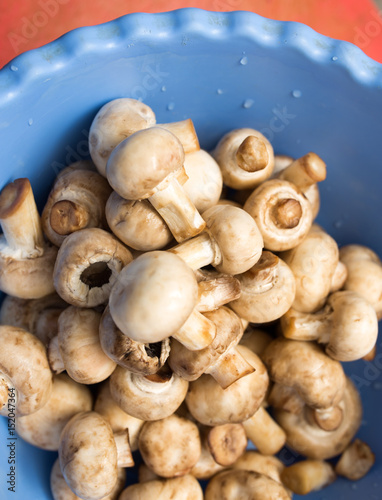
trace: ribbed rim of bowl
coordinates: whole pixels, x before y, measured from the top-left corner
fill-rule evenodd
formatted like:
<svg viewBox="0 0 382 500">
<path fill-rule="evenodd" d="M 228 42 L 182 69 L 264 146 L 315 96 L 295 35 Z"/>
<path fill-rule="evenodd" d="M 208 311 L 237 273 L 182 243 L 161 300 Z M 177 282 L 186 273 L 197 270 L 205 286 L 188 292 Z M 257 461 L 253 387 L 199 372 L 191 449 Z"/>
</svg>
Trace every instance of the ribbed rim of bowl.
<svg viewBox="0 0 382 500">
<path fill-rule="evenodd" d="M 63 69 L 76 57 L 92 53 L 111 53 L 122 45 L 126 47 L 126 42 L 136 43 L 141 39 L 160 40 L 167 36 L 179 34 L 182 38 L 185 33 L 208 39 L 228 39 L 234 37 L 247 38 L 262 46 L 272 47 L 289 46 L 303 54 L 309 59 L 321 64 L 335 64 L 346 70 L 353 79 L 362 85 L 382 89 L 382 65 L 369 57 L 359 48 L 352 43 L 333 39 L 318 33 L 304 24 L 287 21 L 277 21 L 268 19 L 251 12 L 242 11 L 224 12 L 215 12 L 194 8 L 184 8 L 168 12 L 151 14 L 145 13 L 136 13 L 128 14 L 112 21 L 99 25 L 78 28 L 69 32 L 56 40 L 39 48 L 28 51 L 16 57 L 0 71 L 0 102 L 8 102 L 26 86 L 45 75 Z"/>
</svg>

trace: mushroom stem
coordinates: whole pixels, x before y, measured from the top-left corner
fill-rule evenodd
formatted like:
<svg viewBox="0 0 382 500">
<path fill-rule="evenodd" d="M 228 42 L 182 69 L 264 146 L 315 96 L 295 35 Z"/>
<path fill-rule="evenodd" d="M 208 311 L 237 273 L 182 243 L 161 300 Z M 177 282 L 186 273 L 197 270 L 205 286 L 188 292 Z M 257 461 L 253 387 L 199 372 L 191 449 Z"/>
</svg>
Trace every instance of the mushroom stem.
<svg viewBox="0 0 382 500">
<path fill-rule="evenodd" d="M 130 446 L 129 439 L 129 433 L 128 429 L 124 430 L 113 434 L 115 442 L 117 449 L 117 463 L 119 468 L 123 468 L 132 467 L 135 465 Z"/>
<path fill-rule="evenodd" d="M 216 327 L 213 322 L 208 319 L 195 309 L 186 321 L 175 334 L 171 335 L 190 350 L 199 350 L 205 348 L 212 342 L 216 335 Z"/>
<path fill-rule="evenodd" d="M 197 236 L 170 249 L 171 252 L 174 253 L 184 260 L 191 269 L 197 270 L 212 263 L 213 264 L 219 264 L 221 260 L 221 255 L 216 245 L 213 244 L 211 238 L 207 232 L 203 232 Z"/>
<path fill-rule="evenodd" d="M 65 367 L 63 359 L 60 351 L 59 344 L 59 338 L 57 334 L 51 340 L 48 347 L 48 358 L 50 367 L 53 373 L 59 374 L 65 371 Z"/>
<path fill-rule="evenodd" d="M 311 409 L 313 415 L 314 421 L 320 428 L 326 431 L 333 431 L 337 429 L 341 424 L 343 420 L 343 413 L 342 409 L 338 406 L 334 406 L 326 409 Z"/>
<path fill-rule="evenodd" d="M 208 368 L 205 372 L 213 377 L 223 389 L 225 389 L 238 380 L 247 375 L 254 372 L 255 370 L 236 349 L 237 348 L 233 347 L 220 356 L 215 363 Z"/>
<path fill-rule="evenodd" d="M 301 313 L 291 308 L 281 319 L 281 326 L 284 337 L 295 340 L 300 340 L 305 341 L 316 340 L 319 342 L 325 343 L 329 342 L 331 322 L 331 315 L 332 309 L 328 304 L 325 308 L 318 312 L 314 313 Z"/>
<path fill-rule="evenodd" d="M 256 172 L 264 169 L 269 164 L 269 156 L 265 142 L 258 137 L 251 135 L 246 137 L 237 150 L 236 155 L 236 164 L 242 169 L 248 172 Z"/>
<path fill-rule="evenodd" d="M 320 490 L 331 483 L 337 478 L 332 467 L 329 463 L 319 460 L 304 460 L 284 469 L 281 473 L 281 480 L 284 485 L 295 493 L 300 495 L 304 495 L 314 491 Z"/>
<path fill-rule="evenodd" d="M 158 124 L 157 126 L 168 130 L 174 134 L 178 138 L 182 145 L 185 153 L 190 153 L 196 151 L 200 149 L 199 141 L 196 133 L 194 125 L 191 119 L 186 119 L 186 120 L 170 123 L 162 124 Z"/>
<path fill-rule="evenodd" d="M 326 163 L 316 154 L 311 152 L 295 160 L 278 175 L 278 178 L 291 182 L 300 188 L 304 192 L 312 185 L 318 182 L 325 180 L 326 176 Z"/>
<path fill-rule="evenodd" d="M 284 229 L 292 229 L 296 227 L 299 223 L 303 213 L 301 205 L 299 201 L 295 199 L 289 198 L 291 199 L 282 199 L 277 202 L 271 209 L 270 215 L 274 224 L 278 227 Z"/>
<path fill-rule="evenodd" d="M 244 427 L 248 438 L 257 448 L 259 452 L 265 455 L 275 455 L 285 445 L 286 439 L 286 435 L 282 428 L 274 421 L 266 410 L 261 406 L 251 418 L 243 422 Z"/>
<path fill-rule="evenodd" d="M 196 307 L 199 312 L 205 312 L 214 310 L 234 300 L 239 298 L 241 293 L 239 280 L 231 275 L 211 273 L 211 277 L 203 277 L 204 281 L 199 281 L 198 286 L 199 300 Z"/>
<path fill-rule="evenodd" d="M 0 221 L 5 239 L 9 247 L 13 250 L 19 250 L 21 253 L 21 258 L 35 258 L 43 255 L 44 240 L 40 218 L 36 205 L 29 179 L 21 178 L 7 185 L 2 191 L 0 195 Z"/>
<path fill-rule="evenodd" d="M 166 180 L 165 186 L 154 193 L 149 199 L 152 204 L 166 222 L 171 232 L 177 241 L 181 242 L 200 233 L 205 227 L 205 222 L 185 192 L 176 178 L 173 176 L 170 180 Z"/>
<path fill-rule="evenodd" d="M 62 236 L 68 235 L 77 230 L 87 227 L 89 220 L 89 213 L 85 207 L 69 200 L 61 200 L 52 205 L 50 216 L 50 224 L 53 231 Z"/>
</svg>

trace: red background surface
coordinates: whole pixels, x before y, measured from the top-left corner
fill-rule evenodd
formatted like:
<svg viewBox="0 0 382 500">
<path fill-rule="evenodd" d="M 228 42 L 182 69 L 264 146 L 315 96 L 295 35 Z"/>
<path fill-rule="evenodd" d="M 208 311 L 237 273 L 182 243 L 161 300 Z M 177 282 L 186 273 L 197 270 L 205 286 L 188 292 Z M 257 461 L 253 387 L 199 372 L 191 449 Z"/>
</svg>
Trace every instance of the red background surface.
<svg viewBox="0 0 382 500">
<path fill-rule="evenodd" d="M 90 1 L 78 0 L 0 0 L 0 67 L 22 52 L 42 45 L 57 38 L 66 32 L 77 27 L 102 23 L 132 12 L 161 12 L 183 7 L 197 7 L 209 10 L 221 11 L 244 10 L 252 11 L 269 18 L 303 22 L 323 34 L 331 37 L 349 41 L 359 46 L 367 55 L 382 63 L 382 15 L 371 0 L 204 0 L 195 1 L 167 0 L 142 0 L 132 2 L 128 0 L 94 0 Z"/>
</svg>

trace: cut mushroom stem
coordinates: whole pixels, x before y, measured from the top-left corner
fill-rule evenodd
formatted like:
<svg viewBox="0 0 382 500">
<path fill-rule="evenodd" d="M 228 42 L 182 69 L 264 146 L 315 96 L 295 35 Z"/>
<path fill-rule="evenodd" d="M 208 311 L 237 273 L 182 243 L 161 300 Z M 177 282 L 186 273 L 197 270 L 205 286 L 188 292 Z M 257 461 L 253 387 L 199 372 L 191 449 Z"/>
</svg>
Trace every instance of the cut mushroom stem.
<svg viewBox="0 0 382 500">
<path fill-rule="evenodd" d="M 180 141 L 183 147 L 185 153 L 191 153 L 200 149 L 199 141 L 196 132 L 193 122 L 190 118 L 182 121 L 174 122 L 163 124 L 158 124 L 159 127 L 164 128 L 168 130 L 174 134 Z"/>
<path fill-rule="evenodd" d="M 134 466 L 134 461 L 131 450 L 129 440 L 129 432 L 127 428 L 126 430 L 118 432 L 113 434 L 114 439 L 117 449 L 117 463 L 119 468 L 125 468 Z"/>
<path fill-rule="evenodd" d="M 375 455 L 367 444 L 359 439 L 355 439 L 344 451 L 336 465 L 335 470 L 336 473 L 349 479 L 355 481 L 360 479 L 366 475 L 374 464 L 375 462 Z"/>
<path fill-rule="evenodd" d="M 210 264 L 218 264 L 221 260 L 221 255 L 219 250 L 211 239 L 210 235 L 206 232 L 202 232 L 201 234 L 183 243 L 172 248 L 170 251 L 174 253 L 184 260 L 191 269 L 197 270 Z"/>
<path fill-rule="evenodd" d="M 191 350 L 199 350 L 211 344 L 216 334 L 216 327 L 212 321 L 211 321 L 195 309 L 193 311 L 186 321 L 172 337 L 176 339 L 188 349 Z"/>
<path fill-rule="evenodd" d="M 295 493 L 300 495 L 304 495 L 314 491 L 320 490 L 330 484 L 336 479 L 336 475 L 331 465 L 325 461 L 317 460 L 305 460 L 285 468 L 281 473 L 281 478 L 284 485 Z"/>
<path fill-rule="evenodd" d="M 214 459 L 219 465 L 226 466 L 232 465 L 244 452 L 247 445 L 247 438 L 246 433 L 242 424 L 226 424 L 211 428 L 207 435 L 207 441 L 209 449 Z"/>
<path fill-rule="evenodd" d="M 33 258 L 43 256 L 44 240 L 40 218 L 38 213 L 30 182 L 27 178 L 20 178 L 9 184 L 3 189 L 0 195 L 0 221 L 5 239 L 9 247 L 14 251 L 20 251 L 20 258 Z"/>
<path fill-rule="evenodd" d="M 261 406 L 251 418 L 243 422 L 243 425 L 247 436 L 261 453 L 265 455 L 273 455 L 280 451 L 285 444 L 286 440 L 286 435 L 282 428 L 276 423 L 265 409 Z"/>
<path fill-rule="evenodd" d="M 53 205 L 50 214 L 50 223 L 52 230 L 61 236 L 65 236 L 82 228 L 87 227 L 90 216 L 86 208 L 69 200 L 60 200 Z"/>
<path fill-rule="evenodd" d="M 269 156 L 266 145 L 262 139 L 255 136 L 251 135 L 246 137 L 237 150 L 236 155 L 236 164 L 242 169 L 248 172 L 256 172 L 265 168 L 269 162 Z"/>
<path fill-rule="evenodd" d="M 292 229 L 296 227 L 299 223 L 302 216 L 302 209 L 301 204 L 298 200 L 290 198 L 291 199 L 286 198 L 278 201 L 272 208 L 270 215 L 274 224 L 278 227 L 284 229 Z"/>
<path fill-rule="evenodd" d="M 291 182 L 300 188 L 304 192 L 312 185 L 325 180 L 326 176 L 326 163 L 315 153 L 311 152 L 294 161 L 278 174 L 278 178 Z"/>
<path fill-rule="evenodd" d="M 220 356 L 217 361 L 206 370 L 205 373 L 210 374 L 218 383 L 223 389 L 228 387 L 241 378 L 254 372 L 254 369 L 237 350 L 237 349 L 233 347 Z"/>
</svg>

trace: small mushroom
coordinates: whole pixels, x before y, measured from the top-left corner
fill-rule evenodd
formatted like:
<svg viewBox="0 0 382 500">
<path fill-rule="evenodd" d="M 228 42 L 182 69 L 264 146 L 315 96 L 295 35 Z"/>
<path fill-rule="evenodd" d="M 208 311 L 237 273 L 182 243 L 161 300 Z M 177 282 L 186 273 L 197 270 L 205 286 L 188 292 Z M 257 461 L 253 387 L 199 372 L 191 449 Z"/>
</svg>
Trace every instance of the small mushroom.
<svg viewBox="0 0 382 500">
<path fill-rule="evenodd" d="M 135 484 L 128 487 L 124 490 L 118 500 L 141 500 L 145 499 L 166 500 L 203 500 L 203 491 L 197 479 L 190 475 L 184 475 L 184 476 L 172 478 L 164 480 L 154 480 L 143 483 Z"/>
<path fill-rule="evenodd" d="M 20 417 L 16 419 L 16 431 L 19 436 L 29 443 L 39 448 L 52 451 L 57 451 L 59 447 L 59 442 L 61 433 L 67 422 L 76 414 L 83 411 L 91 411 L 93 402 L 90 390 L 85 386 L 78 384 L 65 374 L 53 376 L 53 389 L 49 399 L 45 405 L 40 409 L 32 414 Z"/>
<path fill-rule="evenodd" d="M 344 451 L 341 456 L 335 467 L 335 472 L 339 475 L 343 476 L 350 480 L 355 481 L 359 480 L 367 474 L 375 462 L 375 455 L 367 444 L 359 439 L 355 439 Z"/>
<path fill-rule="evenodd" d="M 63 476 L 61 471 L 59 459 L 57 458 L 54 464 L 51 472 L 50 481 L 51 490 L 54 500 L 81 500 L 70 488 L 67 484 Z M 100 500 L 117 500 L 119 496 L 125 485 L 126 479 L 126 472 L 124 468 L 119 468 L 117 482 L 114 488 L 110 494 Z"/>
<path fill-rule="evenodd" d="M 72 379 L 81 384 L 94 384 L 102 381 L 108 378 L 116 367 L 116 363 L 107 356 L 102 349 L 99 337 L 99 326 L 101 318 L 101 314 L 93 309 L 86 309 L 70 306 L 61 313 L 58 322 L 58 331 L 57 340 L 51 341 L 48 352 L 50 364 L 53 372 L 58 374 L 65 370 Z"/>
<path fill-rule="evenodd" d="M 241 292 L 239 279 L 231 275 L 203 269 L 204 270 L 196 270 L 196 274 L 198 282 L 198 302 L 196 307 L 199 312 L 205 312 L 214 310 L 240 297 Z"/>
<path fill-rule="evenodd" d="M 311 227 L 312 223 L 312 210 L 310 204 L 302 192 L 293 184 L 287 181 L 276 179 L 266 181 L 256 188 L 247 200 L 244 206 L 244 210 L 246 211 L 254 218 L 263 237 L 265 249 L 276 252 L 288 250 L 293 248 L 297 245 L 305 238 Z"/>
<path fill-rule="evenodd" d="M 128 200 L 137 200 L 148 199 L 165 221 L 176 240 L 180 242 L 201 232 L 205 228 L 205 223 L 181 185 L 187 178 L 184 172 L 184 150 L 180 141 L 172 132 L 160 127 L 153 127 L 136 132 L 121 142 L 113 151 L 108 160 L 106 171 L 108 180 L 113 189 L 122 197 Z"/>
<path fill-rule="evenodd" d="M 234 469 L 253 471 L 267 476 L 279 483 L 282 484 L 281 478 L 280 476 L 284 468 L 284 464 L 276 457 L 272 455 L 265 455 L 257 451 L 251 450 L 247 450 L 233 465 Z"/>
<path fill-rule="evenodd" d="M 151 421 L 162 419 L 172 415 L 179 407 L 184 400 L 188 389 L 188 382 L 168 370 L 166 366 L 154 375 L 146 376 L 135 374 L 119 366 L 118 365 L 110 378 L 110 390 L 112 397 L 122 410 L 134 417 L 142 420 Z"/>
<path fill-rule="evenodd" d="M 308 406 L 319 409 L 325 409 L 336 405 L 342 399 L 346 384 L 346 378 L 341 364 L 327 356 L 320 346 L 312 342 L 304 342 L 282 338 L 277 338 L 271 342 L 261 357 L 268 368 L 270 378 L 275 382 L 293 388 Z"/>
<path fill-rule="evenodd" d="M 116 238 L 109 233 L 99 228 L 88 228 L 73 233 L 66 238 L 59 250 L 54 269 L 54 283 L 57 293 L 69 304 L 80 307 L 95 307 L 107 302 L 111 288 L 122 268 L 132 261 L 132 256 L 129 250 L 122 245 Z"/>
<path fill-rule="evenodd" d="M 69 167 L 62 171 L 54 183 L 42 213 L 42 225 L 44 233 L 53 244 L 60 247 L 67 235 L 84 228 L 95 227 L 106 228 L 105 205 L 112 191 L 106 179 L 96 172 L 81 168 Z"/>
<path fill-rule="evenodd" d="M 286 435 L 283 429 L 277 424 L 266 410 L 261 405 L 253 416 L 247 420 L 243 422 L 244 429 L 248 438 L 262 454 L 271 455 L 278 453 L 283 447 L 286 441 Z"/>
<path fill-rule="evenodd" d="M 144 422 L 143 420 L 136 418 L 128 414 L 121 409 L 114 400 L 111 395 L 109 384 L 109 380 L 102 383 L 95 402 L 94 410 L 102 416 L 110 425 L 114 433 L 118 433 L 126 429 L 129 431 L 129 441 L 132 452 L 137 451 L 138 449 L 138 437 Z"/>
<path fill-rule="evenodd" d="M 174 414 L 168 417 L 158 420 L 145 423 L 139 435 L 139 448 L 142 458 L 148 467 L 155 473 L 162 477 L 168 478 L 182 476 L 188 474 L 199 459 L 201 452 L 201 444 L 199 432 L 197 425 L 191 421 Z"/>
<path fill-rule="evenodd" d="M 346 266 L 348 272 L 348 276 L 344 285 L 344 290 L 350 290 L 358 293 L 371 303 L 375 309 L 379 320 L 382 320 L 382 263 L 377 254 L 367 247 L 359 245 L 348 245 L 340 248 L 340 259 Z"/>
<path fill-rule="evenodd" d="M 210 374 L 219 384 L 224 389 L 242 377 L 246 376 L 254 371 L 253 366 L 245 360 L 236 347 L 241 338 L 243 331 L 241 322 L 238 316 L 232 311 L 225 307 L 221 307 L 214 311 L 204 313 L 206 317 L 216 325 L 216 336 L 210 345 L 201 350 L 195 351 L 190 351 L 174 339 L 172 340 L 169 360 L 169 364 L 172 370 L 179 376 L 188 381 L 192 381 L 196 380 L 204 373 Z"/>
<path fill-rule="evenodd" d="M 81 498 L 88 500 L 98 500 L 112 493 L 118 482 L 119 468 L 133 467 L 134 463 L 129 445 L 128 430 L 114 435 L 109 424 L 97 412 L 81 412 L 70 419 L 63 429 L 60 440 L 59 453 L 60 466 L 64 479 L 72 491 Z"/>
<path fill-rule="evenodd" d="M 18 417 L 34 413 L 44 406 L 48 401 L 52 391 L 52 375 L 49 365 L 44 345 L 35 336 L 23 329 L 7 325 L 0 327 L 0 415 L 9 416 L 8 401 L 15 410 L 15 415 Z"/>
<path fill-rule="evenodd" d="M 203 150 L 199 150 L 185 155 L 184 166 L 188 179 L 183 186 L 183 188 L 199 212 L 202 213 L 209 208 L 217 204 L 221 195 L 223 184 L 222 174 L 218 164 L 210 154 Z"/>
<path fill-rule="evenodd" d="M 134 373 L 138 373 L 142 375 L 150 375 L 155 373 L 163 367 L 170 353 L 170 340 L 167 338 L 159 342 L 153 343 L 140 343 L 135 341 L 124 335 L 114 322 L 110 314 L 109 306 L 107 306 L 100 321 L 99 332 L 100 343 L 103 350 L 108 357 L 116 363 Z"/>
<path fill-rule="evenodd" d="M 186 402 L 188 409 L 193 417 L 199 422 L 205 425 L 210 426 L 222 425 L 228 423 L 241 423 L 252 417 L 259 408 L 264 399 L 269 383 L 268 375 L 265 367 L 257 355 L 243 346 L 237 346 L 238 351 L 252 366 L 255 370 L 253 373 L 241 378 L 232 384 L 226 389 L 222 389 L 220 385 L 209 375 L 203 375 L 191 383 L 186 398 Z"/>
<path fill-rule="evenodd" d="M 233 130 L 224 135 L 220 140 L 213 151 L 213 155 L 220 167 L 223 175 L 224 184 L 232 188 L 241 190 L 250 188 L 254 188 L 271 176 L 274 165 L 274 155 L 272 146 L 265 136 L 258 131 L 250 128 L 242 128 Z"/>
<path fill-rule="evenodd" d="M 196 270 L 211 264 L 220 272 L 234 275 L 242 273 L 248 270 L 260 259 L 263 246 L 262 237 L 254 220 L 242 209 L 228 205 L 217 205 L 210 208 L 203 213 L 203 217 L 206 222 L 206 230 L 199 235 L 170 249 L 170 251 L 181 257 L 192 269 Z"/>
<path fill-rule="evenodd" d="M 281 253 L 281 257 L 288 265 L 296 278 L 296 295 L 293 304 L 293 308 L 299 311 L 308 313 L 317 311 L 324 305 L 328 295 L 332 286 L 332 281 L 338 265 L 339 259 L 339 253 L 337 243 L 325 232 L 317 226 L 313 226 L 303 241 L 289 251 Z"/>
<path fill-rule="evenodd" d="M 106 204 L 106 217 L 111 230 L 123 243 L 136 250 L 141 251 L 151 251 L 160 249 L 168 245 L 173 239 L 172 234 L 164 220 L 151 204 L 148 200 L 126 200 L 113 190 Z"/>
<path fill-rule="evenodd" d="M 336 480 L 336 475 L 331 465 L 325 461 L 308 459 L 309 460 L 304 460 L 285 468 L 281 474 L 282 483 L 293 492 L 299 495 L 304 495 L 314 491 L 321 490 Z"/>
<path fill-rule="evenodd" d="M 0 324 L 14 326 L 22 328 L 28 331 L 37 337 L 47 347 L 50 341 L 58 332 L 58 318 L 61 313 L 68 305 L 55 292 L 39 299 L 22 299 L 10 296 L 6 296 L 1 306 L 0 313 Z"/>
<path fill-rule="evenodd" d="M 21 178 L 7 185 L 0 193 L 0 222 L 3 232 L 0 236 L 0 290 L 10 295 L 25 299 L 35 299 L 43 297 L 54 292 L 53 279 L 53 270 L 57 254 L 57 248 L 44 241 L 40 217 L 38 213 L 29 179 Z"/>
<path fill-rule="evenodd" d="M 240 281 L 241 294 L 239 298 L 230 302 L 230 307 L 241 317 L 253 323 L 257 324 L 270 322 L 279 318 L 287 312 L 295 299 L 296 287 L 295 279 L 291 270 L 285 262 L 274 254 L 268 251 L 263 251 L 260 260 L 250 269 L 244 273 L 235 276 Z"/>
<path fill-rule="evenodd" d="M 208 483 L 205 493 L 205 500 L 236 500 L 240 499 L 251 500 L 290 500 L 290 496 L 282 485 L 265 475 L 252 471 L 236 469 L 232 469 L 223 471 L 215 475 Z"/>
<path fill-rule="evenodd" d="M 376 312 L 369 302 L 356 292 L 348 291 L 339 291 L 330 295 L 324 308 L 315 313 L 301 313 L 291 308 L 281 319 L 281 326 L 283 334 L 286 338 L 304 341 L 310 341 L 314 340 L 325 345 L 325 352 L 332 358 L 339 361 L 353 361 L 368 355 L 376 344 L 378 333 L 378 322 Z"/>
<path fill-rule="evenodd" d="M 215 325 L 195 309 L 198 298 L 198 288 L 195 274 L 178 256 L 172 253 L 161 251 L 155 251 L 146 253 L 138 257 L 120 273 L 110 295 L 109 303 L 111 316 L 119 329 L 132 340 L 145 344 L 154 344 L 168 337 L 172 336 L 191 349 L 201 349 L 211 343 L 216 333 Z"/>
<path fill-rule="evenodd" d="M 352 440 L 358 429 L 361 423 L 362 415 L 362 406 L 359 394 L 351 381 L 347 377 L 345 391 L 342 398 L 338 404 L 343 416 L 342 420 L 339 426 L 334 430 L 327 431 L 321 427 L 313 416 L 311 409 L 306 406 L 298 413 L 293 413 L 282 410 L 274 410 L 274 415 L 276 420 L 286 433 L 287 437 L 287 445 L 297 452 L 309 458 L 321 460 L 329 459 L 343 452 Z"/>
</svg>

